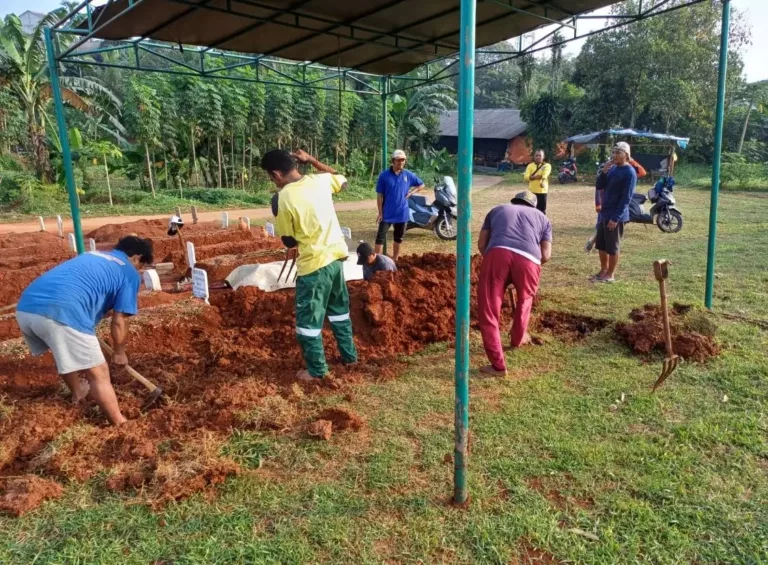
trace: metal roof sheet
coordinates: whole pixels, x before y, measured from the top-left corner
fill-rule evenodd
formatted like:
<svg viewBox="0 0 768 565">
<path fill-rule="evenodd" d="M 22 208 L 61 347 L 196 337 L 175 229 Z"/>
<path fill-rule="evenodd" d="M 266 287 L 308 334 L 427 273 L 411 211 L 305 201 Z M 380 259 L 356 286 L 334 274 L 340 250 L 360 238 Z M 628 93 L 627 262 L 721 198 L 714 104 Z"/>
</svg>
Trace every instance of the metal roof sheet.
<svg viewBox="0 0 768 565">
<path fill-rule="evenodd" d="M 482 109 L 474 111 L 474 138 L 510 140 L 524 133 L 527 129 L 527 125 L 520 117 L 520 111 L 516 109 Z M 453 137 L 458 136 L 458 111 L 453 110 L 440 116 L 440 136 Z"/>
<path fill-rule="evenodd" d="M 123 40 L 140 37 L 180 44 L 201 46 L 250 54 L 262 54 L 299 61 L 308 61 L 383 75 L 403 74 L 429 61 L 459 51 L 460 0 L 359 0 L 353 1 L 303 0 L 133 0 L 114 0 L 94 10 L 93 17 L 96 39 Z M 476 46 L 481 47 L 524 34 L 550 23 L 541 18 L 560 21 L 575 15 L 613 4 L 616 0 L 559 0 L 560 4 L 549 0 L 494 0 L 477 2 Z"/>
</svg>

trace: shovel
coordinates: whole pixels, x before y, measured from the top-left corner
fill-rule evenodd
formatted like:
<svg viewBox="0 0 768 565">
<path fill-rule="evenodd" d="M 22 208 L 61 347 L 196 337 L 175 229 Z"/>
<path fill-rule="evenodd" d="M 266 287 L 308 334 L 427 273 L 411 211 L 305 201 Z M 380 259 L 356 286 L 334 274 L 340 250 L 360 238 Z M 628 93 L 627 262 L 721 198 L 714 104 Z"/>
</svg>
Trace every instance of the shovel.
<svg viewBox="0 0 768 565">
<path fill-rule="evenodd" d="M 655 278 L 659 281 L 664 330 L 666 354 L 661 373 L 657 380 L 654 384 L 652 390 L 655 392 L 678 366 L 679 360 L 678 356 L 673 352 L 667 300 L 666 282 L 668 277 L 668 266 L 669 264 L 667 260 L 654 261 L 654 270 Z"/>
<path fill-rule="evenodd" d="M 150 394 L 146 401 L 141 406 L 140 411 L 143 412 L 147 410 L 157 402 L 163 394 L 163 390 L 155 385 L 128 365 L 125 365 L 125 369 L 132 378 L 140 383 L 149 390 Z M 114 353 L 110 346 L 103 340 L 99 338 L 100 347 L 112 358 Z"/>
</svg>

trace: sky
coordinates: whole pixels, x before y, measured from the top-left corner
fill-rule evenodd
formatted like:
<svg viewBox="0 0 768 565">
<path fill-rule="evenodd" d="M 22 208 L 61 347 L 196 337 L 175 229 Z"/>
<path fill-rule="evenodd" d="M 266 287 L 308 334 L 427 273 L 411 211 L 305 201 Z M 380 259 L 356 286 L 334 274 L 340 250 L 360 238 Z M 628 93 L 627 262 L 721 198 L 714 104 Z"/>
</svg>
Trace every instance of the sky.
<svg viewBox="0 0 768 565">
<path fill-rule="evenodd" d="M 749 82 L 768 79 L 768 34 L 759 32 L 768 20 L 768 0 L 732 0 L 732 6 L 746 14 L 746 18 L 752 29 L 752 44 L 747 47 L 742 55 L 745 62 L 745 73 Z M 34 10 L 42 12 L 51 10 L 60 5 L 60 0 L 37 0 L 33 3 L 28 0 L 0 0 L 0 18 L 9 13 L 15 13 L 19 14 L 29 9 L 34 3 Z M 594 29 L 600 29 L 604 24 L 604 20 L 585 20 L 580 22 L 578 28 L 580 33 Z M 583 41 L 575 41 L 567 45 L 566 52 L 573 55 L 577 54 L 583 45 Z M 597 12 L 600 13 L 607 13 L 608 9 Z"/>
</svg>

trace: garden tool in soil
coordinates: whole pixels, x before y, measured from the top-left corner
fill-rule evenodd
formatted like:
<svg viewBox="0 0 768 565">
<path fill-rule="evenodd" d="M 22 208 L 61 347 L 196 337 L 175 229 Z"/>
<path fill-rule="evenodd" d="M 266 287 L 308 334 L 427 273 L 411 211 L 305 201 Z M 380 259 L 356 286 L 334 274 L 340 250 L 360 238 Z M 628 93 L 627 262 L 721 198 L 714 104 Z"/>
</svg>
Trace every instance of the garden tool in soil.
<svg viewBox="0 0 768 565">
<path fill-rule="evenodd" d="M 189 263 L 186 246 L 181 230 L 184 226 L 184 223 L 181 217 L 177 215 L 173 215 L 169 220 L 168 230 L 167 233 L 169 236 L 178 235 L 181 247 L 182 255 L 184 258 L 188 268 L 191 272 L 192 267 Z M 183 283 L 187 278 L 186 273 L 182 279 Z"/>
<path fill-rule="evenodd" d="M 17 304 L 18 303 L 16 303 L 2 307 L 0 307 L 0 314 L 2 314 L 10 312 L 16 308 Z"/>
<path fill-rule="evenodd" d="M 666 355 L 663 365 L 662 372 L 653 386 L 652 391 L 654 391 L 663 384 L 663 383 L 677 367 L 679 362 L 678 356 L 674 354 L 672 344 L 667 297 L 666 283 L 668 276 L 668 266 L 669 264 L 667 260 L 654 261 L 654 273 L 656 278 L 659 282 L 664 331 Z"/>
<path fill-rule="evenodd" d="M 163 390 L 155 385 L 128 365 L 124 365 L 127 372 L 132 378 L 140 383 L 149 390 L 150 394 L 149 396 L 142 405 L 140 409 L 143 412 L 151 408 L 163 395 Z M 114 353 L 110 346 L 103 340 L 99 338 L 100 347 L 112 358 Z"/>
<path fill-rule="evenodd" d="M 289 279 L 291 271 L 293 270 L 296 264 L 298 254 L 298 250 L 294 249 L 286 249 L 286 255 L 284 263 L 280 273 L 278 277 L 277 282 L 279 283 L 282 277 L 284 271 L 291 255 L 293 255 L 292 260 L 285 276 L 285 282 L 287 283 Z"/>
</svg>

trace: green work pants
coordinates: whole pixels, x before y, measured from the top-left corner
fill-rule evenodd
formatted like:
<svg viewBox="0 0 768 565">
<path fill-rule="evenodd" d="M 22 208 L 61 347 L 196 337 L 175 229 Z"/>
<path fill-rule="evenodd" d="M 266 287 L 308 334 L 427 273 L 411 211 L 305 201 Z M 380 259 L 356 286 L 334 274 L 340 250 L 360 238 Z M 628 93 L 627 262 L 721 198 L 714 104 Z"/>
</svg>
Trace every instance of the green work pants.
<svg viewBox="0 0 768 565">
<path fill-rule="evenodd" d="M 349 296 L 344 276 L 342 261 L 335 261 L 330 264 L 309 274 L 297 277 L 295 294 L 296 304 L 296 334 L 309 374 L 319 378 L 328 373 L 322 337 L 323 320 L 327 314 L 344 364 L 357 362 L 357 353 L 353 338 L 349 309 Z"/>
</svg>

